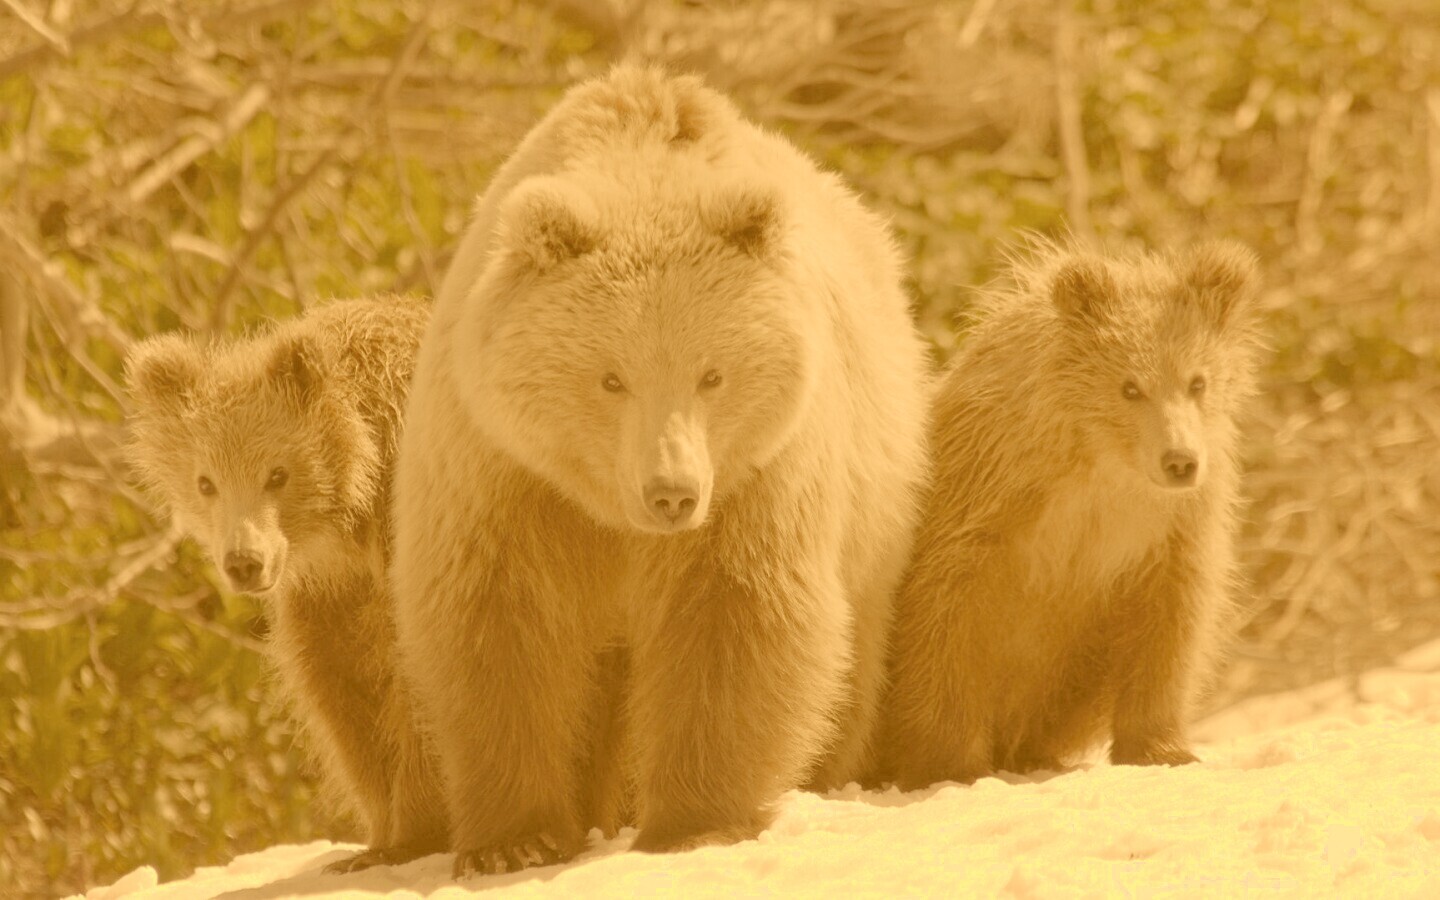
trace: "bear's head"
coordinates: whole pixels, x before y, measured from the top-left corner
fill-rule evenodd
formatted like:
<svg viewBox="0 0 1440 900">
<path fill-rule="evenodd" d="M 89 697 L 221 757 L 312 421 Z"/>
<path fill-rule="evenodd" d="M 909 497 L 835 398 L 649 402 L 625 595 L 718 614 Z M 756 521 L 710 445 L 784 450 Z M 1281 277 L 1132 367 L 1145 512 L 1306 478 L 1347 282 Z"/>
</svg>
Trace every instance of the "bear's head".
<svg viewBox="0 0 1440 900">
<path fill-rule="evenodd" d="M 677 174 L 672 160 L 665 177 L 620 179 L 596 171 L 533 178 L 519 186 L 500 208 L 494 254 L 470 292 L 453 338 L 457 387 L 479 428 L 518 462 L 540 475 L 604 524 L 660 534 L 700 527 L 725 495 L 773 457 L 787 441 L 812 394 L 819 367 L 815 323 L 826 321 L 811 290 L 796 290 L 784 194 L 752 179 L 708 185 L 703 174 Z"/>
<path fill-rule="evenodd" d="M 171 334 L 150 339 L 133 349 L 126 364 L 131 401 L 130 457 L 138 477 L 164 500 L 179 526 L 199 540 L 235 591 L 261 595 L 276 588 L 294 570 L 296 558 L 309 562 L 320 542 L 350 535 L 366 514 L 379 482 L 377 451 L 367 430 L 330 377 L 322 345 L 311 336 L 294 331 L 219 347 Z"/>
<path fill-rule="evenodd" d="M 1124 460 L 1147 482 L 1166 491 L 1184 491 L 1203 485 L 1214 454 L 1231 452 L 1235 416 L 1243 400 L 1252 392 L 1259 344 L 1257 328 L 1257 267 L 1254 253 L 1234 242 L 1206 242 L 1179 254 L 1136 261 L 1115 261 L 1079 254 L 1071 255 L 1057 266 L 1049 289 L 1062 325 L 1067 400 L 1101 450 Z"/>
</svg>

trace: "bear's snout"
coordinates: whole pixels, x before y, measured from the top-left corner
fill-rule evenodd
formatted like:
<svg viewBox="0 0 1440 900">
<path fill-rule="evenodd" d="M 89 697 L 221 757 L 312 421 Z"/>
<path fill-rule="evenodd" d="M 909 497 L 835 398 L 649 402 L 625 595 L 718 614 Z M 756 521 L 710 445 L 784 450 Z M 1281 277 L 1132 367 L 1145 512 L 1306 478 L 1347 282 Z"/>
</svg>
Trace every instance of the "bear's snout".
<svg viewBox="0 0 1440 900">
<path fill-rule="evenodd" d="M 1174 488 L 1187 488 L 1197 486 L 1199 470 L 1199 458 L 1193 451 L 1186 449 L 1171 449 L 1164 453 L 1161 460 L 1161 466 L 1167 485 Z"/>
<path fill-rule="evenodd" d="M 626 484 L 625 511 L 631 525 L 642 531 L 670 533 L 701 527 L 707 518 L 713 477 L 703 410 L 693 405 L 676 407 L 665 395 L 656 397 L 628 428 L 621 456 L 621 477 Z"/>
<path fill-rule="evenodd" d="M 1170 397 L 1154 405 L 1144 426 L 1135 462 L 1153 484 L 1168 491 L 1186 491 L 1198 487 L 1204 478 L 1208 437 L 1206 424 L 1197 405 L 1188 397 Z"/>
<path fill-rule="evenodd" d="M 226 553 L 223 568 L 235 590 L 243 592 L 254 590 L 260 586 L 265 564 L 258 554 L 247 550 L 234 550 Z"/>
<path fill-rule="evenodd" d="M 681 530 L 694 524 L 695 514 L 698 506 L 699 492 L 697 485 L 660 478 L 654 478 L 646 485 L 643 493 L 645 504 L 651 515 L 663 529 Z"/>
</svg>

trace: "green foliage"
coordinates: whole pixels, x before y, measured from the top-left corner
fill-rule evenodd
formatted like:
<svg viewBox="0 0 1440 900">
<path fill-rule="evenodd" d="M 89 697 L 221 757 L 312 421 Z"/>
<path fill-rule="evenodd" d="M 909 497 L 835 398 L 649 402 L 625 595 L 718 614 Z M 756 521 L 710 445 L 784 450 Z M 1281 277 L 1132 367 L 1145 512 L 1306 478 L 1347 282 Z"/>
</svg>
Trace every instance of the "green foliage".
<svg viewBox="0 0 1440 900">
<path fill-rule="evenodd" d="M 9 884 L 59 887 L 80 880 L 106 879 L 142 863 L 154 865 L 165 878 L 188 872 L 199 861 L 223 859 L 241 847 L 258 848 L 274 840 L 277 833 L 305 834 L 317 824 L 310 810 L 313 789 L 292 749 L 293 732 L 262 686 L 260 658 L 212 632 L 144 603 L 121 601 L 86 623 L 6 633 L 0 640 L 0 733 L 5 736 L 6 760 L 0 776 L 7 798 L 0 878 Z M 205 623 L 221 629 L 241 627 L 253 619 L 254 610 L 237 609 Z"/>
</svg>

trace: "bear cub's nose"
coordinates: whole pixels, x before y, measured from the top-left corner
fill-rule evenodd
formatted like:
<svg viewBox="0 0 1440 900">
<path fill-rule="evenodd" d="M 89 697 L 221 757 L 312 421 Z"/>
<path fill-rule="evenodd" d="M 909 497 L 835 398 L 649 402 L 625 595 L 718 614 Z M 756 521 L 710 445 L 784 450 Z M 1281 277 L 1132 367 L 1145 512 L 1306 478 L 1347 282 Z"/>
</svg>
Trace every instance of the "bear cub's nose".
<svg viewBox="0 0 1440 900">
<path fill-rule="evenodd" d="M 646 487 L 644 493 L 645 502 L 653 517 L 662 525 L 671 528 L 679 528 L 687 524 L 694 513 L 698 502 L 698 491 L 693 487 L 661 479 L 654 479 Z"/>
<path fill-rule="evenodd" d="M 1192 486 L 1195 482 L 1198 470 L 1198 460 L 1195 454 L 1188 450 L 1169 450 L 1162 456 L 1162 467 L 1165 472 L 1170 485 L 1176 487 Z"/>
<path fill-rule="evenodd" d="M 246 590 L 256 586 L 263 568 L 262 562 L 257 555 L 249 551 L 231 551 L 226 554 L 224 561 L 224 569 L 232 584 L 238 590 Z"/>
</svg>

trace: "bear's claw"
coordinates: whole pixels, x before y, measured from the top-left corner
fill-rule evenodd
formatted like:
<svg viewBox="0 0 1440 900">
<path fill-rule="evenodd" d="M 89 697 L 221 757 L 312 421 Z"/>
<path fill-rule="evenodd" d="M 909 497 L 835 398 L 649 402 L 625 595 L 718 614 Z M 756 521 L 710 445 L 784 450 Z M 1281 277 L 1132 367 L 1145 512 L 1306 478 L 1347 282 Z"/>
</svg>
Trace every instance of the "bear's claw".
<svg viewBox="0 0 1440 900">
<path fill-rule="evenodd" d="M 456 853 L 453 874 L 456 879 L 464 878 L 474 874 L 493 875 L 520 871 L 532 866 L 552 865 L 567 861 L 575 855 L 577 849 L 564 847 L 548 832 L 541 832 L 515 841 Z"/>
<path fill-rule="evenodd" d="M 1111 747 L 1110 758 L 1113 765 L 1142 765 L 1147 766 L 1156 765 L 1177 766 L 1200 762 L 1199 758 L 1185 747 L 1158 745 L 1157 746 Z"/>
</svg>

